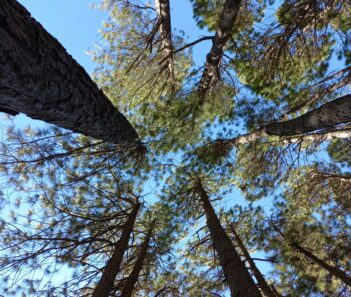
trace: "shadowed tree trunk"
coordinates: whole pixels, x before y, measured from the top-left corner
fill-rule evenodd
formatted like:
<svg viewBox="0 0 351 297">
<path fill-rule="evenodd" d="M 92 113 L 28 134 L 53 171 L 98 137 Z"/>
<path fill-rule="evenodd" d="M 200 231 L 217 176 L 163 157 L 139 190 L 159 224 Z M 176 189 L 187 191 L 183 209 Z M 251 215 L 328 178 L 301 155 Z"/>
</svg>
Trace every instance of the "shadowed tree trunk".
<svg viewBox="0 0 351 297">
<path fill-rule="evenodd" d="M 130 238 L 140 205 L 140 203 L 136 203 L 134 207 L 127 220 L 125 224 L 120 238 L 116 245 L 113 253 L 104 270 L 100 280 L 95 289 L 91 297 L 109 297 L 114 287 L 114 282 L 119 271 L 123 258 L 124 254 L 128 247 L 128 243 Z"/>
<path fill-rule="evenodd" d="M 206 58 L 206 62 L 202 77 L 199 84 L 198 91 L 199 96 L 202 98 L 205 96 L 214 80 L 218 77 L 218 67 L 222 58 L 223 54 L 223 49 L 227 42 L 233 30 L 238 12 L 240 8 L 241 0 L 226 0 L 220 17 L 219 23 L 213 42 L 212 47 Z"/>
<path fill-rule="evenodd" d="M 5 110 L 11 110 L 10 114 L 23 113 L 35 119 L 39 119 L 79 133 L 113 143 L 126 142 L 135 142 L 138 138 L 137 133 L 122 114 L 117 110 L 92 80 L 82 67 L 68 54 L 62 45 L 31 17 L 29 12 L 15 0 L 0 0 L 0 109 Z"/>
<path fill-rule="evenodd" d="M 230 228 L 234 236 L 236 242 L 243 253 L 244 257 L 248 263 L 252 272 L 254 275 L 258 283 L 258 285 L 263 292 L 265 296 L 270 297 L 277 297 L 282 295 L 280 295 L 275 293 L 272 289 L 268 284 L 253 260 L 252 259 L 250 255 L 240 237 L 236 231 L 233 225 L 231 223 Z"/>
<path fill-rule="evenodd" d="M 265 127 L 265 131 L 268 135 L 289 136 L 307 133 L 319 130 L 332 128 L 337 125 L 351 121 L 351 95 L 345 95 L 321 106 L 297 118 L 291 120 L 279 122 L 274 122 L 269 124 Z"/>
<path fill-rule="evenodd" d="M 343 282 L 349 286 L 351 286 L 351 276 L 347 274 L 343 271 L 338 268 L 338 267 L 330 265 L 323 260 L 316 256 L 312 253 L 306 249 L 302 247 L 295 242 L 290 242 L 289 245 L 294 249 L 301 253 L 312 260 L 317 264 L 327 270 L 330 274 L 339 279 Z"/>
<path fill-rule="evenodd" d="M 351 276 L 346 273 L 337 267 L 335 266 L 330 265 L 323 260 L 316 256 L 311 252 L 304 248 L 296 242 L 292 240 L 291 240 L 284 235 L 277 226 L 273 225 L 274 228 L 289 245 L 291 248 L 302 254 L 329 272 L 330 274 L 339 279 L 343 282 L 349 286 L 351 286 Z"/>
<path fill-rule="evenodd" d="M 208 195 L 199 180 L 198 182 L 196 190 L 203 205 L 207 220 L 207 227 L 209 228 L 213 243 L 214 249 L 216 250 L 225 278 L 230 290 L 232 297 L 262 297 L 260 292 L 244 263 L 243 263 L 232 242 L 221 225 L 219 220 L 212 206 Z"/>
<path fill-rule="evenodd" d="M 173 84 L 174 82 L 174 72 L 173 57 L 172 34 L 171 24 L 170 5 L 169 0 L 154 0 L 159 22 L 159 29 L 161 36 L 161 49 L 164 53 L 166 57 L 166 61 L 169 73 L 171 77 Z"/>
<path fill-rule="evenodd" d="M 154 222 L 152 222 L 149 228 L 146 236 L 140 248 L 140 252 L 131 272 L 126 281 L 120 296 L 123 297 L 128 297 L 132 296 L 132 293 L 135 287 L 135 285 L 138 280 L 141 271 L 143 267 L 144 261 L 147 255 L 147 251 L 149 247 L 150 240 L 153 232 L 154 226 Z"/>
<path fill-rule="evenodd" d="M 349 138 L 351 134 L 351 131 L 349 126 L 343 129 L 332 129 L 339 125 L 351 122 L 351 95 L 345 95 L 321 106 L 294 119 L 280 122 L 273 122 L 263 127 L 252 132 L 232 139 L 218 140 L 218 142 L 232 143 L 233 145 L 250 143 L 259 140 L 268 136 L 279 136 L 284 137 L 284 141 L 292 142 L 303 139 L 306 140 L 318 141 L 327 139 L 340 138 Z"/>
</svg>

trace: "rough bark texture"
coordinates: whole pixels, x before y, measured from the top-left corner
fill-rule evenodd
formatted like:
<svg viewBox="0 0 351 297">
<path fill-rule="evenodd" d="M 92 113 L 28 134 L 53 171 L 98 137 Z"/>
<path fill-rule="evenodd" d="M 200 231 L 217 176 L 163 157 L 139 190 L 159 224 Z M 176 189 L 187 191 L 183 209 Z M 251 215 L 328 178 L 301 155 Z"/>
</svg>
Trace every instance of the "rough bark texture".
<svg viewBox="0 0 351 297">
<path fill-rule="evenodd" d="M 240 237 L 233 226 L 231 224 L 231 230 L 235 238 L 235 240 L 243 254 L 250 267 L 250 268 L 256 279 L 258 283 L 258 285 L 266 297 L 277 297 L 282 295 L 280 295 L 275 293 L 272 289 L 268 284 L 253 260 L 252 259 L 250 255 Z"/>
<path fill-rule="evenodd" d="M 290 246 L 310 259 L 323 268 L 327 270 L 330 274 L 339 279 L 343 282 L 349 286 L 351 286 L 351 276 L 347 274 L 343 271 L 338 268 L 338 267 L 330 265 L 323 260 L 318 257 L 295 242 L 289 242 Z"/>
<path fill-rule="evenodd" d="M 114 252 L 113 253 L 104 270 L 100 280 L 95 289 L 91 297 L 109 297 L 114 287 L 114 282 L 119 271 L 123 258 L 124 254 L 128 247 L 128 243 L 130 238 L 140 205 L 141 204 L 137 203 L 130 214 L 128 219 L 124 226 L 121 237 L 115 246 Z"/>
<path fill-rule="evenodd" d="M 232 242 L 221 225 L 219 220 L 215 213 L 210 201 L 207 193 L 202 186 L 200 182 L 198 182 L 197 191 L 203 205 L 207 220 L 207 224 L 213 241 L 213 245 L 218 255 L 220 263 L 224 273 L 225 278 L 230 290 L 232 297 L 262 297 L 260 292 L 244 263 L 243 263 Z"/>
<path fill-rule="evenodd" d="M 339 279 L 349 286 L 351 286 L 351 276 L 347 274 L 343 271 L 338 268 L 338 267 L 330 265 L 323 260 L 316 256 L 311 252 L 304 248 L 295 241 L 292 240 L 288 238 L 287 237 L 275 224 L 272 225 L 275 231 L 288 243 L 291 248 L 302 254 L 313 261 L 320 266 L 328 271 L 330 274 Z"/>
<path fill-rule="evenodd" d="M 82 67 L 68 54 L 62 45 L 31 17 L 29 12 L 15 0 L 0 0 L 0 108 L 23 113 L 35 119 L 39 119 L 82 134 L 114 143 L 127 142 L 135 142 L 139 136 L 123 115 L 119 112 L 99 89 Z"/>
<path fill-rule="evenodd" d="M 174 73 L 173 56 L 172 35 L 171 22 L 170 5 L 169 0 L 155 0 L 155 6 L 160 24 L 159 30 L 161 35 L 161 47 L 165 54 L 166 58 L 167 66 L 173 82 L 174 80 Z"/>
<path fill-rule="evenodd" d="M 201 80 L 200 81 L 198 91 L 200 97 L 204 97 L 208 91 L 213 81 L 217 76 L 219 63 L 223 55 L 223 49 L 229 38 L 233 30 L 235 23 L 236 18 L 238 14 L 240 8 L 241 0 L 226 0 L 221 14 L 219 23 L 218 28 L 214 37 L 212 47 L 206 58 L 206 63 Z"/>
<path fill-rule="evenodd" d="M 128 277 L 121 293 L 120 297 L 128 297 L 132 296 L 132 293 L 134 289 L 135 285 L 138 280 L 140 273 L 142 269 L 145 258 L 146 258 L 147 252 L 152 234 L 153 233 L 154 223 L 152 223 L 148 231 L 143 243 L 142 243 L 138 257 L 133 267 L 132 271 Z"/>
<path fill-rule="evenodd" d="M 351 121 L 351 95 L 346 95 L 325 104 L 320 107 L 309 112 L 295 119 L 279 122 L 270 123 L 265 127 L 265 131 L 268 135 L 287 136 L 302 134 L 324 129 L 329 129 L 334 127 L 339 124 L 346 123 Z"/>
<path fill-rule="evenodd" d="M 273 122 L 261 128 L 235 138 L 222 140 L 217 140 L 236 145 L 241 144 L 245 144 L 265 138 L 268 136 L 276 136 L 285 137 L 278 142 L 294 143 L 293 142 L 304 140 L 317 141 L 329 140 L 336 138 L 349 138 L 351 134 L 350 126 L 336 129 L 333 130 L 336 126 L 350 122 L 351 122 L 351 95 L 346 95 L 325 104 L 320 107 L 309 112 L 297 118 L 291 120 L 279 122 Z"/>
</svg>

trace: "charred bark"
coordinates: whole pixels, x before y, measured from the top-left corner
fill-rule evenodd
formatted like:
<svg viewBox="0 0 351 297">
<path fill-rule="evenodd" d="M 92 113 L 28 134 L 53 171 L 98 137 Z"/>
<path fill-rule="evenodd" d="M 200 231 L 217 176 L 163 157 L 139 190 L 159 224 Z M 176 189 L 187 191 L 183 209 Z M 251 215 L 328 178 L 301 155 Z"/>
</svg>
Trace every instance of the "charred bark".
<svg viewBox="0 0 351 297">
<path fill-rule="evenodd" d="M 282 296 L 276 293 L 272 289 L 268 284 L 253 260 L 252 259 L 250 255 L 240 237 L 233 226 L 231 224 L 231 230 L 234 236 L 235 240 L 243 254 L 250 267 L 250 268 L 256 279 L 258 283 L 258 285 L 266 297 L 278 297 Z"/>
<path fill-rule="evenodd" d="M 215 36 L 212 42 L 212 47 L 206 58 L 206 62 L 202 77 L 199 84 L 198 91 L 200 98 L 203 98 L 207 93 L 211 85 L 218 75 L 218 68 L 223 55 L 223 49 L 227 42 L 233 30 L 235 23 L 236 18 L 238 14 L 240 8 L 241 0 L 226 0 L 220 17 L 218 28 L 216 32 Z"/>
<path fill-rule="evenodd" d="M 149 229 L 143 243 L 142 243 L 138 257 L 133 267 L 132 271 L 128 277 L 126 281 L 120 296 L 123 297 L 128 297 L 132 296 L 132 293 L 138 280 L 140 273 L 143 267 L 144 261 L 147 255 L 147 251 L 149 247 L 151 237 L 153 232 L 154 226 L 154 221 L 149 228 Z"/>
<path fill-rule="evenodd" d="M 140 203 L 137 203 L 134 207 L 127 220 L 125 224 L 120 238 L 114 248 L 114 251 L 105 268 L 99 282 L 96 287 L 91 297 L 109 297 L 114 287 L 114 282 L 118 273 L 125 253 L 128 247 L 128 243 L 132 232 L 139 208 L 140 208 Z"/>
<path fill-rule="evenodd" d="M 0 0 L 0 107 L 15 112 L 21 112 L 35 119 L 39 119 L 79 133 L 113 143 L 128 142 L 135 142 L 138 138 L 137 133 L 126 119 L 112 104 L 92 80 L 86 72 L 66 51 L 63 46 L 40 25 L 21 4 L 14 0 Z"/>
<path fill-rule="evenodd" d="M 221 225 L 219 220 L 212 206 L 208 195 L 199 180 L 196 189 L 202 203 L 207 219 L 207 227 L 209 228 L 213 243 L 214 249 L 216 250 L 225 278 L 230 290 L 232 297 L 244 297 L 248 296 L 253 297 L 262 297 L 261 293 L 256 285 L 244 263 L 242 261 L 232 242 Z"/>
</svg>

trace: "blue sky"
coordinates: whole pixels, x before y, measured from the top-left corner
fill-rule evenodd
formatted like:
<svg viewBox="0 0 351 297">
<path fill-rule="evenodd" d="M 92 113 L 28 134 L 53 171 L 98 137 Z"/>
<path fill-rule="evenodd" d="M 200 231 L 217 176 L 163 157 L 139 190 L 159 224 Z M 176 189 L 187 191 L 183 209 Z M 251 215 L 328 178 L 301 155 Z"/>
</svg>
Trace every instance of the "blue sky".
<svg viewBox="0 0 351 297">
<path fill-rule="evenodd" d="M 108 12 L 90 8 L 91 4 L 100 2 L 97 0 L 18 0 L 21 4 L 25 6 L 35 19 L 66 48 L 67 52 L 82 65 L 90 75 L 96 66 L 86 51 L 94 49 L 94 42 L 98 42 L 100 38 L 98 31 L 101 26 L 102 22 L 108 18 Z M 201 30 L 197 27 L 193 17 L 192 7 L 189 0 L 176 0 L 171 2 L 171 9 L 172 27 L 177 30 L 182 30 L 186 32 L 189 42 L 197 39 L 203 35 L 209 35 L 206 30 Z M 211 41 L 206 41 L 196 45 L 193 49 L 195 63 L 201 65 L 205 62 L 206 55 L 210 49 Z M 227 207 L 233 205 L 233 202 L 239 203 L 244 200 L 235 188 L 232 193 L 223 199 L 222 206 Z M 34 126 L 43 124 L 42 122 L 32 120 L 23 115 L 15 117 L 16 123 L 20 125 L 29 125 Z M 261 268 L 267 265 L 263 263 L 258 263 Z"/>
<path fill-rule="evenodd" d="M 93 71 L 95 66 L 90 57 L 84 52 L 94 48 L 94 43 L 100 39 L 98 31 L 102 23 L 108 16 L 108 12 L 90 8 L 91 4 L 99 2 L 95 0 L 19 0 L 20 3 L 25 6 L 36 20 L 42 24 L 47 31 L 59 40 L 59 41 L 76 60 L 86 69 L 90 75 Z M 186 31 L 190 40 L 196 39 L 201 35 L 207 35 L 206 31 L 198 29 L 195 25 L 195 22 L 192 17 L 192 8 L 189 0 L 172 1 L 172 24 L 175 29 Z M 209 41 L 195 47 L 197 61 L 205 61 L 206 54 L 210 47 Z"/>
<path fill-rule="evenodd" d="M 102 23 L 108 16 L 108 12 L 90 8 L 90 4 L 98 1 L 94 0 L 17 0 L 27 8 L 35 19 L 42 24 L 47 31 L 59 40 L 59 41 L 66 49 L 86 70 L 91 75 L 96 65 L 92 61 L 90 56 L 84 52 L 94 48 L 94 42 L 98 42 L 100 38 L 98 31 Z M 208 35 L 206 31 L 198 29 L 192 17 L 192 8 L 189 0 L 175 0 L 171 2 L 172 4 L 172 24 L 174 28 L 185 31 L 189 37 L 190 42 L 204 35 Z M 206 55 L 210 48 L 211 43 L 208 41 L 194 47 L 194 57 L 196 63 L 204 63 Z M 32 124 L 38 123 L 22 115 L 15 118 L 17 123 Z M 234 192 L 228 199 L 224 199 L 223 206 L 227 207 L 227 204 L 233 204 L 233 198 L 238 199 L 238 192 Z M 258 263 L 263 270 L 267 270 L 268 263 Z M 270 206 L 268 204 L 263 206 Z"/>
</svg>

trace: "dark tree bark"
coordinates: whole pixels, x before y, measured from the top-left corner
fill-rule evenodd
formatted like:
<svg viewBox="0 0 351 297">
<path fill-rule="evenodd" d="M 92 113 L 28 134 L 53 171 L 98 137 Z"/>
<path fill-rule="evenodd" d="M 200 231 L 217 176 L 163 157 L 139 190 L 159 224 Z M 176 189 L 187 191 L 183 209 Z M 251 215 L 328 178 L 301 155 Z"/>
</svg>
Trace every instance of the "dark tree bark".
<svg viewBox="0 0 351 297">
<path fill-rule="evenodd" d="M 266 297 L 276 297 L 281 296 L 273 291 L 271 287 L 272 286 L 269 286 L 264 277 L 261 273 L 252 259 L 250 255 L 240 237 L 236 231 L 233 225 L 230 225 L 231 230 L 234 236 L 235 240 L 243 254 L 250 267 L 250 268 L 256 279 L 258 283 L 258 285 Z"/>
<path fill-rule="evenodd" d="M 218 67 L 223 55 L 223 49 L 227 42 L 233 30 L 235 23 L 236 18 L 238 14 L 240 8 L 241 0 L 226 0 L 220 17 L 218 28 L 214 37 L 212 47 L 206 58 L 206 62 L 202 77 L 199 84 L 198 91 L 199 96 L 202 98 L 205 96 L 214 80 L 217 76 L 218 72 Z"/>
<path fill-rule="evenodd" d="M 208 195 L 199 180 L 198 182 L 196 190 L 203 205 L 207 220 L 207 225 L 210 231 L 213 242 L 214 249 L 216 250 L 225 278 L 230 290 L 232 297 L 262 297 L 261 293 L 256 285 L 244 263 L 242 261 L 232 242 L 221 225 L 219 220 L 212 206 Z"/>
<path fill-rule="evenodd" d="M 346 273 L 337 267 L 335 266 L 330 265 L 323 260 L 318 257 L 308 250 L 300 245 L 295 241 L 291 240 L 285 236 L 277 226 L 273 225 L 274 228 L 282 237 L 288 243 L 291 248 L 302 254 L 313 261 L 320 266 L 329 272 L 330 274 L 339 279 L 346 284 L 346 285 L 351 286 L 351 276 Z"/>
<path fill-rule="evenodd" d="M 29 12 L 15 0 L 0 0 L 0 108 L 23 113 L 35 119 L 39 119 L 79 133 L 113 143 L 128 142 L 135 142 L 138 138 L 137 133 L 122 114 L 117 110 L 92 80 L 86 72 L 66 51 L 62 45 L 31 17 Z"/>
<path fill-rule="evenodd" d="M 235 145 L 240 144 L 244 144 L 260 140 L 268 136 L 278 136 L 282 137 L 289 142 L 304 139 L 304 140 L 319 141 L 327 139 L 340 138 L 349 138 L 351 134 L 350 127 L 335 129 L 334 128 L 341 124 L 351 122 L 351 95 L 346 95 L 325 104 L 320 107 L 308 112 L 301 116 L 294 119 L 280 122 L 273 122 L 259 129 L 232 139 L 217 140 L 218 142 L 229 143 Z"/>
<path fill-rule="evenodd" d="M 126 281 L 122 291 L 120 297 L 128 297 L 132 296 L 132 293 L 135 287 L 135 285 L 138 280 L 141 271 L 143 267 L 144 261 L 146 257 L 154 227 L 154 221 L 150 226 L 148 230 L 147 234 L 140 248 L 139 254 L 137 259 L 133 267 L 132 271 L 128 277 Z"/>
<path fill-rule="evenodd" d="M 328 271 L 330 274 L 339 279 L 343 282 L 349 286 L 351 286 L 351 276 L 347 274 L 343 271 L 337 267 L 335 266 L 330 265 L 323 260 L 316 256 L 311 252 L 301 246 L 295 242 L 290 242 L 289 244 L 291 247 L 304 255 L 309 258 L 317 264 Z"/>
<path fill-rule="evenodd" d="M 325 104 L 320 107 L 309 112 L 295 119 L 279 122 L 274 122 L 267 125 L 264 130 L 268 135 L 289 136 L 307 133 L 319 130 L 332 128 L 339 124 L 346 123 L 351 121 L 351 95 L 346 95 Z"/>
<path fill-rule="evenodd" d="M 170 5 L 169 0 L 154 0 L 159 22 L 159 29 L 161 36 L 161 50 L 165 53 L 167 65 L 172 81 L 174 82 L 174 73 L 173 56 L 172 35 L 171 22 Z"/>
<path fill-rule="evenodd" d="M 122 262 L 124 254 L 128 247 L 128 243 L 132 232 L 139 208 L 140 208 L 140 203 L 137 203 L 134 207 L 127 220 L 125 224 L 120 238 L 116 245 L 113 253 L 104 270 L 100 280 L 95 289 L 91 297 L 109 297 L 114 287 L 114 282 L 118 273 L 120 270 L 120 266 Z"/>
</svg>

